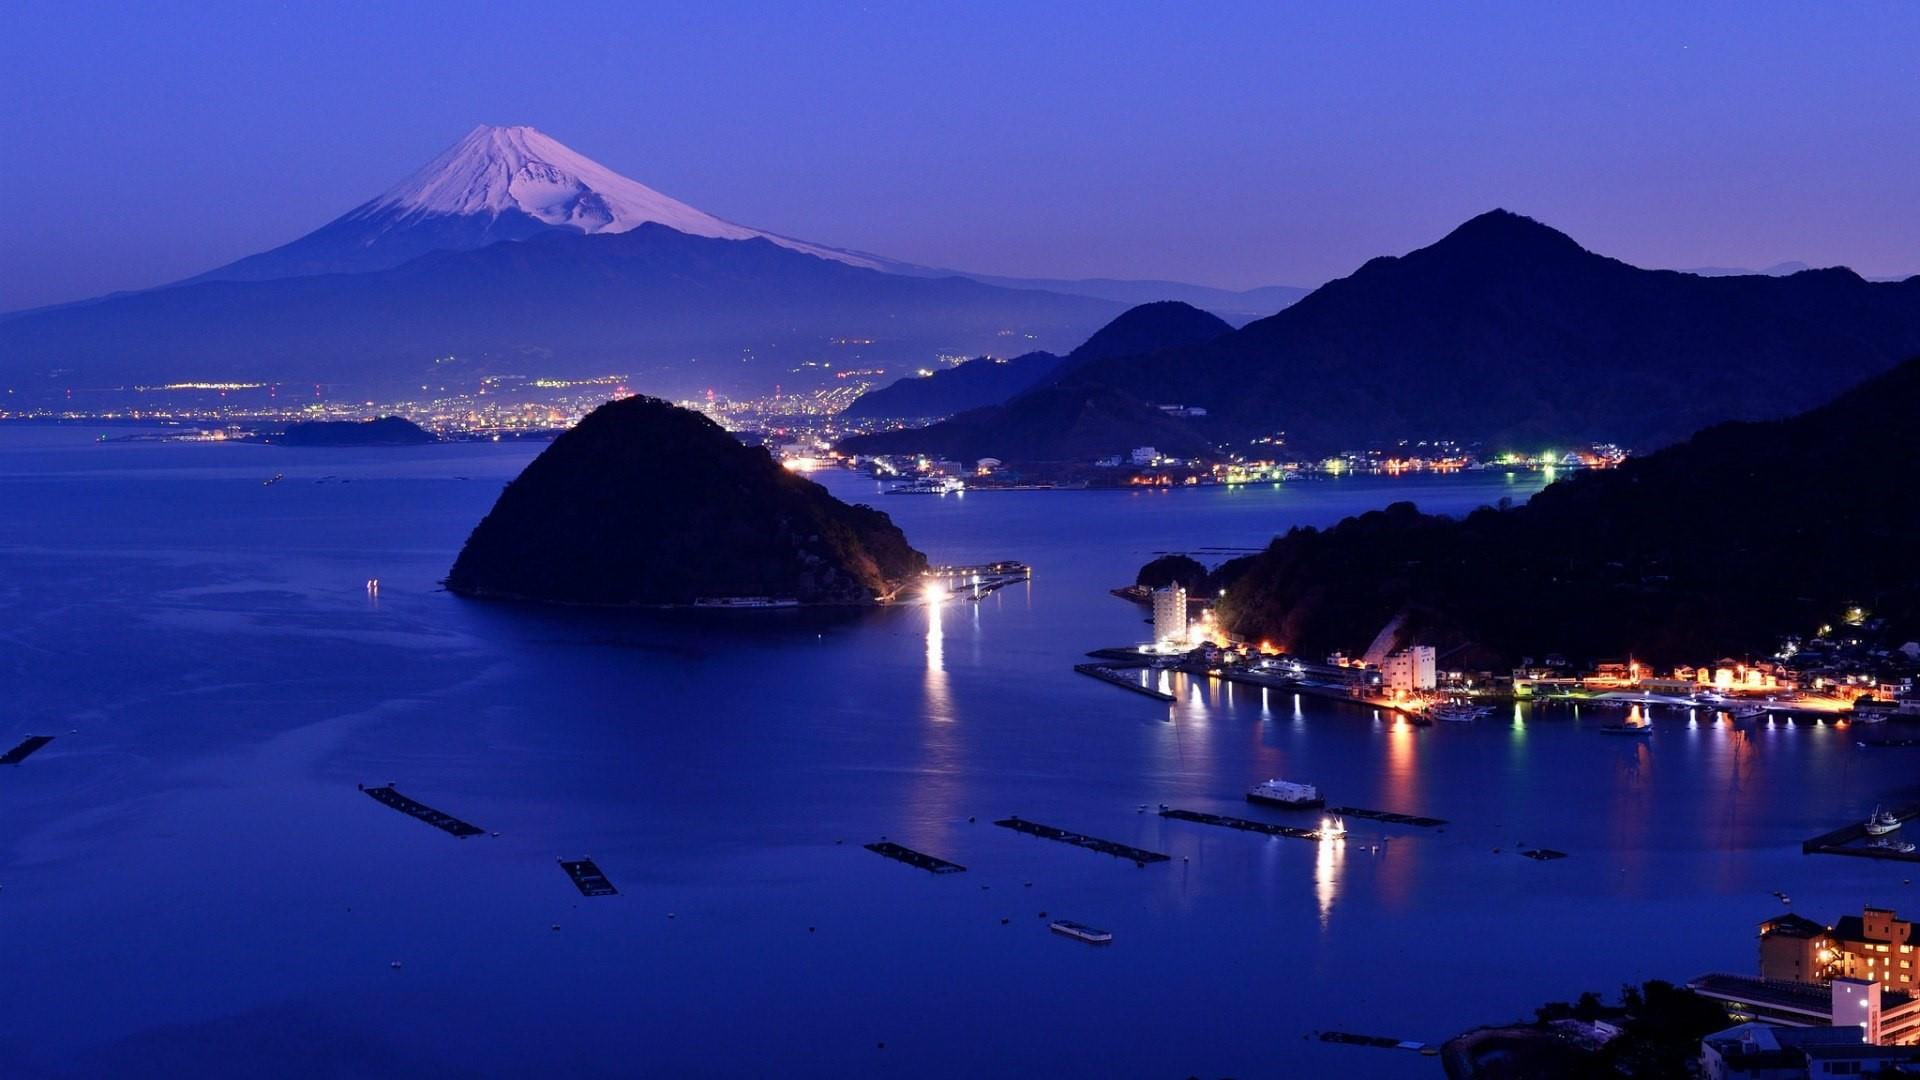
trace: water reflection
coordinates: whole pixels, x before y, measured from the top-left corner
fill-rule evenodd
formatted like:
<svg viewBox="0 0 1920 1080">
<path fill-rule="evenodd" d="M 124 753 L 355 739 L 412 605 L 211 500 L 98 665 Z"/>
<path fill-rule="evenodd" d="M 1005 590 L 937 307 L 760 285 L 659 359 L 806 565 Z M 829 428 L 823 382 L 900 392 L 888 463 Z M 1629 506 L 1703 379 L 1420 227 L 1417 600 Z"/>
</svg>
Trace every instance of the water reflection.
<svg viewBox="0 0 1920 1080">
<path fill-rule="evenodd" d="M 1323 931 L 1328 928 L 1331 909 L 1338 893 L 1338 880 L 1344 862 L 1345 844 L 1344 839 L 1323 839 L 1316 842 L 1316 856 L 1314 872 L 1314 886 L 1320 924 Z"/>
<path fill-rule="evenodd" d="M 925 686 L 927 718 L 939 721 L 951 721 L 953 717 L 948 673 L 945 668 L 944 654 L 945 650 L 942 605 L 930 604 L 925 607 L 927 626 L 925 642 L 926 669 Z"/>
</svg>

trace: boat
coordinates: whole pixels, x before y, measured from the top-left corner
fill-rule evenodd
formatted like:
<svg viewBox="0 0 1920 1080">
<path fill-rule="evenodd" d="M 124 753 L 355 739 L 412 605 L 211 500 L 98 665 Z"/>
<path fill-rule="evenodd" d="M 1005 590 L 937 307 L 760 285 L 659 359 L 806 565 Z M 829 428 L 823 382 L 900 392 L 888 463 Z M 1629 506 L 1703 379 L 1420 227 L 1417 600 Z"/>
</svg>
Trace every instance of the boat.
<svg viewBox="0 0 1920 1080">
<path fill-rule="evenodd" d="M 951 493 L 963 493 L 966 489 L 965 481 L 954 477 L 926 477 L 887 489 L 885 494 L 920 494 L 943 495 Z"/>
<path fill-rule="evenodd" d="M 1068 920 L 1061 920 L 1050 923 L 1050 929 L 1054 932 L 1090 944 L 1107 944 L 1112 942 L 1113 934 L 1109 931 L 1098 929 Z"/>
<path fill-rule="evenodd" d="M 1642 722 L 1640 723 L 1616 723 L 1604 725 L 1599 729 L 1602 733 L 1618 735 L 1641 736 L 1652 734 L 1652 724 Z"/>
<path fill-rule="evenodd" d="M 1898 815 L 1877 807 L 1873 813 L 1866 822 L 1864 827 L 1867 833 L 1874 836 L 1881 836 L 1897 830 L 1902 827 L 1902 820 Z"/>
<path fill-rule="evenodd" d="M 1347 831 L 1342 818 L 1338 816 L 1323 817 L 1320 827 L 1315 832 L 1316 838 L 1323 841 L 1342 840 L 1346 837 Z"/>
<path fill-rule="evenodd" d="M 1917 846 L 1913 843 L 1886 836 L 1882 836 L 1867 842 L 1864 846 L 1870 849 L 1899 854 L 1911 854 L 1915 852 Z"/>
<path fill-rule="evenodd" d="M 1452 722 L 1470 722 L 1488 714 L 1491 710 L 1484 707 L 1479 707 L 1464 703 L 1453 702 L 1434 706 L 1428 711 L 1428 715 L 1437 720 Z"/>
<path fill-rule="evenodd" d="M 719 597 L 697 598 L 694 602 L 694 607 L 705 608 L 738 609 L 790 608 L 799 606 L 799 600 L 792 598 L 775 598 L 763 596 L 744 596 L 742 597 Z"/>
<path fill-rule="evenodd" d="M 1295 809 L 1309 809 L 1325 806 L 1324 798 L 1315 786 L 1276 779 L 1270 779 L 1250 787 L 1246 793 L 1246 800 L 1255 803 Z"/>
</svg>

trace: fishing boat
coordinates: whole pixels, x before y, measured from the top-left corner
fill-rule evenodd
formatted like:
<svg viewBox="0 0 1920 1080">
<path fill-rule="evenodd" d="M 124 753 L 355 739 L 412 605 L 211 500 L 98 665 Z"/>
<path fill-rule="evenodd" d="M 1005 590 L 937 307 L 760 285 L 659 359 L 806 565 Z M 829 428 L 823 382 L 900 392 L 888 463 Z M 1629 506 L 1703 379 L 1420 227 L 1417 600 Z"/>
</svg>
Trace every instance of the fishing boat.
<svg viewBox="0 0 1920 1080">
<path fill-rule="evenodd" d="M 1073 921 L 1061 920 L 1050 923 L 1050 929 L 1054 932 L 1090 944 L 1110 944 L 1114 937 L 1110 931 L 1094 928 Z"/>
<path fill-rule="evenodd" d="M 1317 808 L 1325 805 L 1325 799 L 1314 785 L 1297 783 L 1276 779 L 1271 779 L 1252 786 L 1246 791 L 1246 798 L 1249 802 L 1293 809 L 1306 809 Z"/>
<path fill-rule="evenodd" d="M 1910 854 L 1915 852 L 1917 846 L 1913 843 L 1887 836 L 1883 836 L 1866 842 L 1865 847 L 1870 849 L 1898 854 Z"/>
<path fill-rule="evenodd" d="M 1607 724 L 1601 727 L 1600 731 L 1605 734 L 1635 736 L 1643 736 L 1652 734 L 1652 725 L 1643 721 L 1638 723 L 1628 722 Z"/>
<path fill-rule="evenodd" d="M 1897 830 L 1902 827 L 1902 820 L 1898 815 L 1877 806 L 1866 822 L 1864 826 L 1867 833 L 1874 836 L 1881 836 Z"/>
<path fill-rule="evenodd" d="M 1488 714 L 1491 710 L 1484 707 L 1479 707 L 1464 703 L 1452 702 L 1434 706 L 1427 712 L 1434 719 L 1450 722 L 1471 722 Z"/>
</svg>

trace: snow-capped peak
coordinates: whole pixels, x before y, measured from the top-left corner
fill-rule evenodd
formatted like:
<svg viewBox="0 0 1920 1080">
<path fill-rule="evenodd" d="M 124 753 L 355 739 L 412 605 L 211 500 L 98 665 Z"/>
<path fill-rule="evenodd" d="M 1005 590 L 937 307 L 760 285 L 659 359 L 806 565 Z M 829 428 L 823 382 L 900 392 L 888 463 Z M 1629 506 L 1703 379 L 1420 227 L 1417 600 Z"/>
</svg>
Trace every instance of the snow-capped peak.
<svg viewBox="0 0 1920 1080">
<path fill-rule="evenodd" d="M 795 240 L 728 222 L 667 196 L 599 164 L 530 126 L 478 125 L 438 157 L 364 207 L 362 213 L 395 216 L 401 220 L 440 215 L 496 215 L 518 211 L 550 225 L 594 233 L 622 233 L 651 221 L 691 235 L 735 240 L 763 238 L 790 249 L 859 266 L 877 268 L 881 260 Z"/>
</svg>

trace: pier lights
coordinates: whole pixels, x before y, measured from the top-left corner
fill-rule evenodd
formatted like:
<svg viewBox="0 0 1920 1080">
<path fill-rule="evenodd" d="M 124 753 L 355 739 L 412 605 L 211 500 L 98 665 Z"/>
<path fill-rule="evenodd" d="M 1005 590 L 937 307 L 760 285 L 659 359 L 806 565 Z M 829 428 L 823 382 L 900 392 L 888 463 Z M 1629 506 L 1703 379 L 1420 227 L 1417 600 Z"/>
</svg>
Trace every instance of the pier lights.
<svg viewBox="0 0 1920 1080">
<path fill-rule="evenodd" d="M 949 598 L 950 593 L 946 586 L 937 580 L 928 579 L 923 587 L 922 594 L 926 603 L 930 605 L 940 604 Z"/>
</svg>

